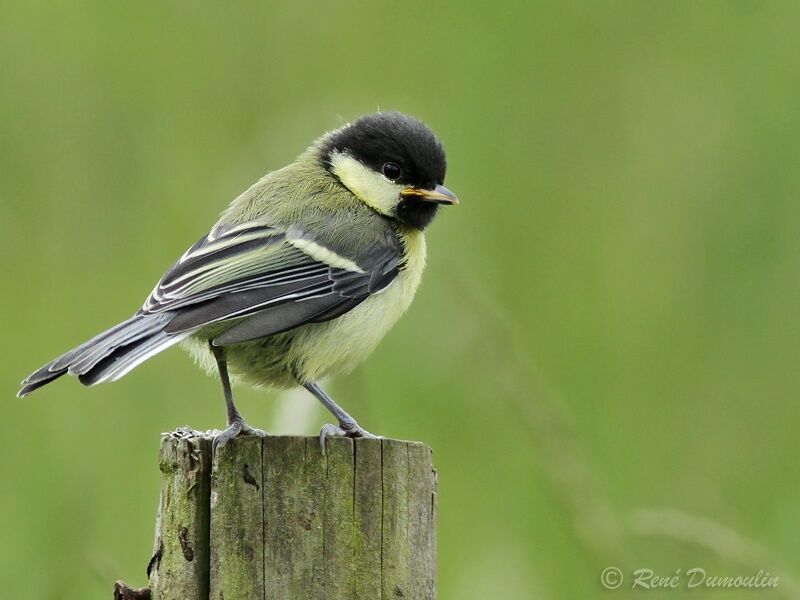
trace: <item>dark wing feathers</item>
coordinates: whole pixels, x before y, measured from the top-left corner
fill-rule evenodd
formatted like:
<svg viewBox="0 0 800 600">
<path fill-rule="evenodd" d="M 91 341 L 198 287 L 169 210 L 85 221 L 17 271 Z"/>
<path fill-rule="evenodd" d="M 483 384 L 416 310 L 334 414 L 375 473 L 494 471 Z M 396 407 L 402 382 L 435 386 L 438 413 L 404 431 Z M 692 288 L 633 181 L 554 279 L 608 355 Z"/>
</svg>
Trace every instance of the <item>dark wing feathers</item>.
<svg viewBox="0 0 800 600">
<path fill-rule="evenodd" d="M 164 276 L 141 310 L 151 314 L 167 310 L 177 312 L 164 329 L 165 333 L 174 334 L 196 330 L 212 323 L 236 318 L 236 323 L 214 339 L 215 345 L 226 345 L 273 335 L 310 322 L 319 322 L 340 316 L 357 305 L 371 294 L 385 288 L 396 276 L 402 264 L 402 247 L 393 232 L 355 257 L 339 254 L 333 249 L 337 244 L 325 244 L 305 235 L 295 226 L 284 232 L 273 227 L 252 225 L 234 228 L 215 236 L 213 231 L 206 243 L 198 243 Z M 321 252 L 335 263 L 349 264 L 350 268 L 330 265 L 300 248 L 308 248 L 309 241 Z M 301 240 L 305 245 L 293 245 L 292 240 Z"/>
<path fill-rule="evenodd" d="M 348 312 L 357 306 L 367 298 L 367 296 L 363 296 L 359 297 L 353 298 L 340 302 L 334 306 L 315 315 L 313 318 L 309 319 L 309 322 L 322 322 L 334 319 Z"/>
<path fill-rule="evenodd" d="M 299 298 L 281 302 L 262 310 L 241 321 L 213 339 L 214 346 L 224 346 L 267 337 L 290 330 L 305 323 L 326 321 L 342 315 L 362 302 L 372 293 L 385 287 L 396 277 L 398 266 L 396 269 L 382 275 L 374 282 L 371 273 L 361 273 L 335 268 L 331 268 L 328 276 L 329 284 L 314 288 L 316 293 L 305 292 Z M 375 288 L 371 289 L 371 284 L 376 284 Z"/>
<path fill-rule="evenodd" d="M 343 301 L 329 293 L 322 296 L 301 301 L 284 303 L 279 306 L 259 312 L 232 326 L 213 339 L 212 343 L 216 346 L 225 346 L 267 337 L 290 330 L 302 324 L 310 322 L 318 315 L 331 309 Z"/>
<path fill-rule="evenodd" d="M 239 292 L 227 292 L 209 300 L 183 308 L 165 328 L 165 332 L 172 333 L 193 329 L 222 320 L 244 316 L 268 307 L 291 301 L 294 297 L 316 291 L 323 292 L 330 289 L 331 284 L 327 274 L 321 274 L 305 280 L 302 287 L 295 283 L 275 284 Z"/>
<path fill-rule="evenodd" d="M 302 253 L 291 248 L 295 252 L 279 251 L 285 248 L 285 234 L 271 227 L 251 225 L 228 229 L 223 235 L 217 234 L 217 228 L 190 248 L 163 276 L 145 302 L 141 310 L 146 313 L 162 312 L 198 302 L 223 292 L 236 290 L 240 286 L 268 284 L 272 275 L 285 275 L 284 271 L 288 268 L 301 266 Z"/>
</svg>

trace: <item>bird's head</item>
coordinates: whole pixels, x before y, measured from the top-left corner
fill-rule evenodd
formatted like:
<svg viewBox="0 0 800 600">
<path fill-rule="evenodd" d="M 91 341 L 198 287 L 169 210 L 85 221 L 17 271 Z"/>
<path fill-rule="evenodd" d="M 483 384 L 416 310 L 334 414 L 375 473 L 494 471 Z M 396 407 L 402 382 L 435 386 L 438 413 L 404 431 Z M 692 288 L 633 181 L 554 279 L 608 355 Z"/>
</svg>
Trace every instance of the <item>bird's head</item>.
<svg viewBox="0 0 800 600">
<path fill-rule="evenodd" d="M 396 112 L 382 112 L 365 116 L 327 135 L 322 141 L 320 157 L 326 169 L 333 175 L 360 200 L 382 214 L 395 219 L 410 227 L 424 229 L 434 217 L 439 205 L 450 205 L 459 203 L 457 197 L 443 185 L 446 171 L 446 157 L 442 144 L 430 129 L 416 118 Z"/>
</svg>

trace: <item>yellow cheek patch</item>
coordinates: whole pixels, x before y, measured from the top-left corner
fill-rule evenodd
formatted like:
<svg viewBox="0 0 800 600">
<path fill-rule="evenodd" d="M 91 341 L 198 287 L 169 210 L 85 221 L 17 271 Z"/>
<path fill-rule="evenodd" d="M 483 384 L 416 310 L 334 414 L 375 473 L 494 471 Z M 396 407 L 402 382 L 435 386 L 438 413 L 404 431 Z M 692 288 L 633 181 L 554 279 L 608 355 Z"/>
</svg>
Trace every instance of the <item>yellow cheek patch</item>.
<svg viewBox="0 0 800 600">
<path fill-rule="evenodd" d="M 351 192 L 363 202 L 377 211 L 385 215 L 393 215 L 400 198 L 400 192 L 404 187 L 393 183 L 369 168 L 356 159 L 344 153 L 334 152 L 330 158 L 332 171 Z"/>
</svg>

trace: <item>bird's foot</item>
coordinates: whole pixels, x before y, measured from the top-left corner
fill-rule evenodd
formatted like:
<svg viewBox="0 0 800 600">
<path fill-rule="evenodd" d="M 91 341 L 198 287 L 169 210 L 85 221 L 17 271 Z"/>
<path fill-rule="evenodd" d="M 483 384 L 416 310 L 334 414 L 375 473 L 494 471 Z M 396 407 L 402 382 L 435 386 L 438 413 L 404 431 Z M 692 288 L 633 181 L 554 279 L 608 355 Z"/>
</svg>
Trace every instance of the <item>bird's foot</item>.
<svg viewBox="0 0 800 600">
<path fill-rule="evenodd" d="M 377 438 L 381 437 L 373 434 L 364 429 L 354 421 L 341 422 L 337 425 L 330 424 L 326 424 L 321 428 L 319 436 L 321 449 L 324 455 L 326 451 L 325 442 L 328 437 L 370 438 Z"/>
<path fill-rule="evenodd" d="M 222 431 L 215 435 L 212 445 L 213 452 L 216 453 L 218 449 L 229 441 L 241 435 L 251 435 L 261 437 L 265 437 L 270 434 L 262 430 L 254 428 L 248 425 L 244 420 L 240 418 L 233 421 Z"/>
</svg>

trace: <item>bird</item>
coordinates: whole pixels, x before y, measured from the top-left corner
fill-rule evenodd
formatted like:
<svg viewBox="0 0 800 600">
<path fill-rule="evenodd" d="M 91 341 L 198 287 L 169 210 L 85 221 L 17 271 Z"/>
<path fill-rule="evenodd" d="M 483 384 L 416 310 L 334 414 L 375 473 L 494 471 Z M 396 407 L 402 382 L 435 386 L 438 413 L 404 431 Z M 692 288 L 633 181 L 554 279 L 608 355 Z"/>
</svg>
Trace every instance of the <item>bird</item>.
<svg viewBox="0 0 800 600">
<path fill-rule="evenodd" d="M 442 142 L 420 119 L 398 112 L 379 112 L 361 117 L 317 138 L 293 163 L 265 175 L 230 203 L 217 222 L 168 269 L 134 315 L 44 365 L 23 380 L 17 396 L 23 397 L 68 373 L 87 386 L 120 379 L 146 360 L 178 343 L 185 347 L 204 370 L 220 378 L 227 411 L 227 425 L 214 439 L 215 448 L 242 434 L 267 434 L 248 425 L 235 405 L 230 379 L 254 386 L 285 389 L 303 386 L 337 419 L 321 427 L 320 442 L 324 451 L 327 436 L 374 437 L 318 385 L 323 378 L 346 374 L 363 361 L 408 308 L 418 288 L 426 261 L 425 230 L 442 206 L 459 204 L 457 196 L 443 185 L 448 164 Z"/>
</svg>

